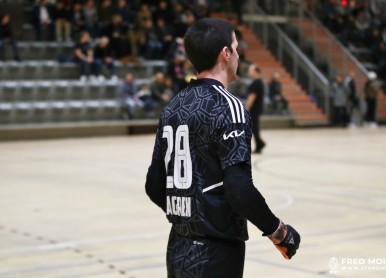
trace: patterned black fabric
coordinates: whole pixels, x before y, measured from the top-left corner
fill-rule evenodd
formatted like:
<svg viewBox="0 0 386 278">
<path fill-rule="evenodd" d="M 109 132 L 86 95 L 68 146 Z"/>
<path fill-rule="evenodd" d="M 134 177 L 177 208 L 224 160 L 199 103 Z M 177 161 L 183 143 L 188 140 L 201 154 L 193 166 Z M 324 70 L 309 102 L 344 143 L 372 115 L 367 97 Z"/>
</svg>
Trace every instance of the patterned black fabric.
<svg viewBox="0 0 386 278">
<path fill-rule="evenodd" d="M 243 273 L 245 254 L 245 242 L 215 240 L 207 238 L 192 238 L 181 236 L 172 230 L 169 237 L 167 253 L 167 266 L 168 278 L 199 278 L 210 277 L 233 278 L 239 278 L 243 277 Z"/>
<path fill-rule="evenodd" d="M 233 210 L 226 199 L 222 185 L 223 179 L 223 170 L 228 167 L 244 161 L 250 163 L 251 151 L 251 139 L 250 116 L 240 101 L 224 89 L 221 83 L 212 79 L 201 79 L 193 81 L 170 102 L 164 110 L 160 119 L 153 155 L 153 159 L 165 161 L 165 169 L 167 173 L 166 189 L 167 207 L 166 213 L 168 219 L 179 234 L 186 236 L 198 236 L 243 241 L 248 239 L 246 220 Z"/>
</svg>

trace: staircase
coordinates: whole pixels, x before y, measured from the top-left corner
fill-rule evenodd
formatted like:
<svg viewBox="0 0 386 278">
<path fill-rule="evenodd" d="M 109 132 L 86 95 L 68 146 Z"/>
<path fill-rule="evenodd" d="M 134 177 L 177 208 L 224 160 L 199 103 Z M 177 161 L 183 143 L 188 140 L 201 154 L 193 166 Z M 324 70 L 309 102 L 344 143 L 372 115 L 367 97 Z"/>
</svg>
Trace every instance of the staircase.
<svg viewBox="0 0 386 278">
<path fill-rule="evenodd" d="M 278 61 L 266 47 L 249 28 L 243 26 L 243 38 L 248 45 L 248 49 L 246 55 L 248 60 L 260 66 L 262 71 L 262 74 L 265 80 L 269 80 L 271 77 L 273 72 L 279 72 L 280 76 L 279 80 L 282 85 L 282 93 L 288 103 L 288 108 L 294 119 L 297 126 L 309 126 L 328 125 L 328 118 L 317 106 L 296 81 L 286 70 L 282 64 Z"/>
<path fill-rule="evenodd" d="M 357 91 L 361 93 L 363 92 L 364 86 L 367 79 L 366 75 L 351 58 L 343 48 L 341 44 L 337 41 L 335 37 L 328 32 L 320 23 L 306 18 L 301 19 L 291 18 L 291 23 L 299 29 L 300 33 L 314 44 L 319 53 L 331 53 L 330 57 L 328 57 L 331 64 L 340 74 L 346 75 L 349 70 L 353 70 L 356 76 L 356 80 Z M 378 121 L 386 121 L 386 96 L 381 92 L 378 96 L 378 104 L 377 115 Z"/>
</svg>

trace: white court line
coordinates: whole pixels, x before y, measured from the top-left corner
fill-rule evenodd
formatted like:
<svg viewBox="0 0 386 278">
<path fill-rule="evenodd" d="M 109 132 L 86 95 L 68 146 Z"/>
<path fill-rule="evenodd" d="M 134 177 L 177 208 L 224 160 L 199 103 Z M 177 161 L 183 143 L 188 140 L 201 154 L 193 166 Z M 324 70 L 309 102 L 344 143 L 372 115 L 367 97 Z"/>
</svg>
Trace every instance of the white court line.
<svg viewBox="0 0 386 278">
<path fill-rule="evenodd" d="M 120 236 L 108 238 L 99 238 L 82 240 L 48 244 L 32 246 L 28 247 L 0 249 L 0 254 L 10 254 L 23 252 L 36 251 L 62 250 L 64 249 L 73 248 L 84 245 L 107 243 L 125 241 L 129 241 L 145 239 L 151 239 L 161 237 L 167 237 L 169 233 L 146 233 L 138 236 Z"/>
<path fill-rule="evenodd" d="M 291 206 L 294 202 L 294 200 L 292 196 L 285 194 L 276 192 L 272 192 L 272 195 L 276 195 L 281 197 L 286 200 L 279 205 L 277 206 L 272 206 L 272 209 L 275 210 L 280 210 L 285 209 Z"/>
</svg>

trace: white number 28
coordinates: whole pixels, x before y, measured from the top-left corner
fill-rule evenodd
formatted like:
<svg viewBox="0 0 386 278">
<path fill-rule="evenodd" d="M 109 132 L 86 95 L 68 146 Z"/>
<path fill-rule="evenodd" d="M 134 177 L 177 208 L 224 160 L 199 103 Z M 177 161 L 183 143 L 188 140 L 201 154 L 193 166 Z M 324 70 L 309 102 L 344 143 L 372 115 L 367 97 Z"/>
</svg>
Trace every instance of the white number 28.
<svg viewBox="0 0 386 278">
<path fill-rule="evenodd" d="M 166 138 L 168 147 L 165 156 L 165 166 L 167 171 L 173 149 L 174 147 L 174 165 L 173 176 L 167 176 L 167 188 L 173 188 L 173 183 L 176 188 L 181 189 L 187 189 L 191 187 L 192 181 L 192 163 L 190 154 L 189 139 L 189 131 L 187 125 L 180 125 L 177 129 L 175 138 L 177 139 L 174 145 L 173 136 L 173 127 L 168 125 L 163 128 L 163 132 L 162 137 Z"/>
</svg>

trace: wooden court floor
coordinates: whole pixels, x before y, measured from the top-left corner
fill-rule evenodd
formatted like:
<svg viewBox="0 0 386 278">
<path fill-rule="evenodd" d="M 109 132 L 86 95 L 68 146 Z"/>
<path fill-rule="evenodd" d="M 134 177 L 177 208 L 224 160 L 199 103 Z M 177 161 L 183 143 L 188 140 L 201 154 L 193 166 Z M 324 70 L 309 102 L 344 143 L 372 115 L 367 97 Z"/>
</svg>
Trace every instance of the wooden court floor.
<svg viewBox="0 0 386 278">
<path fill-rule="evenodd" d="M 154 135 L 10 142 L 0 142 L 0 278 L 73 278 L 166 277 L 165 262 L 166 241 L 170 227 L 161 210 L 151 203 L 145 194 L 144 187 L 145 177 L 151 156 Z M 386 127 L 381 127 L 376 130 L 314 129 L 266 130 L 261 133 L 268 144 L 262 155 L 253 155 L 253 175 L 255 184 L 263 194 L 276 215 L 295 227 L 302 235 L 301 248 L 291 262 L 284 260 L 268 240 L 253 226 L 249 225 L 250 239 L 247 243 L 247 251 L 244 277 L 300 277 L 386 277 Z"/>
</svg>

